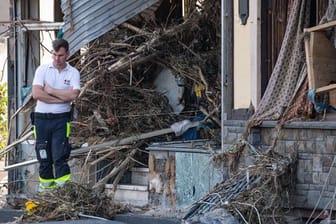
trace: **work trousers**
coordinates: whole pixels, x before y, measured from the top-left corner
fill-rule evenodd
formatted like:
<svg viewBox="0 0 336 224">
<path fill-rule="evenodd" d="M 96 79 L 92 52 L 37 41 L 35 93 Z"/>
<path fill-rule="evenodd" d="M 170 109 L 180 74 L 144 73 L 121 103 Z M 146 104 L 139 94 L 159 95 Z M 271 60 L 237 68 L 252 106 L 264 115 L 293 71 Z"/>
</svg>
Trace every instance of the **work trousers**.
<svg viewBox="0 0 336 224">
<path fill-rule="evenodd" d="M 52 114 L 45 114 L 35 113 L 33 124 L 34 124 L 34 133 L 36 140 L 36 145 L 35 147 L 37 158 L 39 162 L 39 172 L 40 180 L 47 180 L 54 181 L 55 179 L 56 185 L 58 179 L 64 182 L 70 179 L 70 168 L 67 162 L 71 151 L 71 147 L 69 143 L 70 125 L 70 116 L 67 116 L 67 113 L 63 114 L 65 116 L 55 116 Z"/>
</svg>

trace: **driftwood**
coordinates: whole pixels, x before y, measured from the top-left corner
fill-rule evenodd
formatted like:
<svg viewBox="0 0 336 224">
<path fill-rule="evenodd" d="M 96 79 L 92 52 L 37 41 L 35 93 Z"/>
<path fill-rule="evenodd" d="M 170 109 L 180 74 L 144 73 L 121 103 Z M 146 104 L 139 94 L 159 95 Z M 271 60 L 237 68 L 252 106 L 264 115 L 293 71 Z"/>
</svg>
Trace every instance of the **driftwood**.
<svg viewBox="0 0 336 224">
<path fill-rule="evenodd" d="M 168 128 L 164 129 L 155 131 L 132 136 L 121 139 L 117 139 L 115 140 L 109 141 L 99 144 L 81 148 L 73 151 L 72 154 L 74 156 L 89 152 L 90 151 L 99 151 L 108 147 L 120 145 L 130 144 L 137 141 L 161 135 L 172 133 L 174 132 L 171 128 Z M 189 127 L 197 127 L 200 123 L 201 122 L 195 122 Z"/>
<path fill-rule="evenodd" d="M 126 159 L 122 162 L 121 162 L 119 166 L 114 167 L 113 170 L 102 179 L 97 182 L 93 187 L 94 189 L 98 189 L 99 192 L 103 190 L 104 190 L 106 182 L 111 178 L 118 174 L 121 171 L 125 169 L 131 160 L 131 159 L 137 151 L 139 149 L 133 149 L 129 154 Z"/>
<path fill-rule="evenodd" d="M 191 26 L 192 22 L 197 22 L 190 19 L 187 19 L 185 22 L 172 28 L 168 30 L 167 30 L 160 35 L 156 33 L 153 33 L 152 36 L 149 41 L 148 41 L 144 43 L 133 52 L 122 58 L 117 62 L 107 68 L 112 72 L 115 72 L 128 68 L 130 61 L 134 63 L 141 60 L 141 59 L 144 55 L 141 54 L 145 52 L 147 52 L 152 56 L 154 56 L 154 54 L 149 52 L 152 52 L 156 50 L 154 49 L 161 45 L 166 44 L 166 40 L 167 40 L 178 33 L 186 29 Z M 128 25 L 124 25 L 128 28 L 130 28 L 130 26 Z M 138 29 L 137 32 L 141 32 Z M 147 59 L 146 60 L 142 60 L 142 61 L 146 61 Z"/>
<path fill-rule="evenodd" d="M 166 128 L 168 129 L 164 129 L 142 134 L 131 136 L 126 138 L 109 141 L 103 143 L 77 149 L 72 151 L 71 156 L 72 157 L 80 156 L 81 155 L 90 152 L 98 152 L 104 150 L 108 151 L 122 149 L 117 147 L 112 147 L 114 146 L 118 146 L 130 144 L 137 141 L 161 135 L 172 133 L 175 132 L 170 128 Z M 5 167 L 5 170 L 7 170 L 19 167 L 33 164 L 38 162 L 35 158 L 34 160 L 26 161 L 22 163 L 19 163 L 15 164 Z M 19 139 L 21 140 L 17 141 L 10 146 L 6 147 L 7 151 L 6 152 L 2 152 L 3 154 L 2 155 L 8 152 L 13 146 L 18 144 L 22 142 L 28 138 L 32 135 L 32 131 L 28 133 L 28 134 L 24 136 L 24 139 Z M 201 123 L 199 122 L 194 122 L 189 128 L 196 127 Z"/>
<path fill-rule="evenodd" d="M 111 147 L 107 149 L 108 151 L 109 152 L 105 152 L 104 155 L 95 160 L 91 162 L 90 161 L 90 166 L 92 166 L 109 157 L 115 153 L 117 149 L 118 150 L 125 149 L 125 148 L 129 148 L 132 146 L 126 145 L 125 146 Z"/>
<path fill-rule="evenodd" d="M 192 120 L 200 115 L 203 109 L 205 115 L 220 126 L 220 120 L 218 110 L 220 108 L 218 76 L 220 51 L 220 38 L 218 34 L 220 27 L 220 3 L 216 1 L 204 1 L 202 6 L 184 18 L 184 22 L 177 24 L 167 23 L 165 28 L 157 27 L 134 20 L 128 21 L 88 44 L 86 51 L 71 59 L 70 63 L 81 72 L 81 92 L 75 103 L 78 117 L 72 124 L 71 143 L 78 147 L 87 142 L 90 146 L 72 150 L 71 158 L 76 157 L 85 160 L 83 170 L 104 160 L 103 166 L 96 170 L 97 174 L 105 175 L 94 187 L 97 192 L 102 193 L 106 182 L 112 180 L 113 188 L 110 196 L 114 196 L 115 189 L 123 175 L 134 162 L 141 163 L 135 156 L 141 153 L 142 147 L 151 141 L 166 141 L 174 131 L 169 127 L 176 122 L 187 119 Z M 166 68 L 170 69 L 176 77 L 176 83 L 185 89 L 183 99 L 186 109 L 177 116 L 170 107 L 168 100 L 155 90 L 155 78 L 159 71 Z M 76 218 L 76 208 L 70 207 L 73 200 L 65 199 L 70 203 L 66 203 L 66 207 L 59 206 L 59 201 L 51 203 L 53 207 L 38 214 L 40 218 L 47 217 L 57 217 L 61 214 L 66 214 L 68 218 Z M 206 92 L 202 92 L 202 99 L 195 99 L 193 85 L 201 84 L 206 86 Z M 12 168 L 37 162 L 36 159 L 19 164 L 15 164 Z M 72 189 L 77 189 L 75 185 L 69 185 L 68 193 L 72 194 Z M 191 127 L 197 127 L 201 122 L 195 122 Z M 89 207 L 93 212 L 101 207 Z M 219 139 L 220 135 L 211 135 Z M 211 133 L 207 130 L 207 138 Z M 179 140 L 177 135 L 174 140 Z"/>
</svg>

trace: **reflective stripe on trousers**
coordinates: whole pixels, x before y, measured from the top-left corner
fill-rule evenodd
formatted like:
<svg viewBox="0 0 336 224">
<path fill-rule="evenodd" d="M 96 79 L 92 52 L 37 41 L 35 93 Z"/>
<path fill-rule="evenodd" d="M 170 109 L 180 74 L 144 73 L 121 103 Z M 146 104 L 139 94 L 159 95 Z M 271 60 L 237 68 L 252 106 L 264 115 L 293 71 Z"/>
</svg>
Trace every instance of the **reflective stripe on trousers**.
<svg viewBox="0 0 336 224">
<path fill-rule="evenodd" d="M 39 177 L 40 184 L 39 185 L 39 191 L 41 192 L 49 189 L 53 189 L 56 188 L 56 183 L 55 185 L 54 179 L 46 179 Z"/>
<path fill-rule="evenodd" d="M 67 182 L 71 180 L 71 174 L 66 174 L 68 175 L 65 175 L 54 180 L 56 185 L 58 186 L 58 187 L 63 185 Z"/>
</svg>

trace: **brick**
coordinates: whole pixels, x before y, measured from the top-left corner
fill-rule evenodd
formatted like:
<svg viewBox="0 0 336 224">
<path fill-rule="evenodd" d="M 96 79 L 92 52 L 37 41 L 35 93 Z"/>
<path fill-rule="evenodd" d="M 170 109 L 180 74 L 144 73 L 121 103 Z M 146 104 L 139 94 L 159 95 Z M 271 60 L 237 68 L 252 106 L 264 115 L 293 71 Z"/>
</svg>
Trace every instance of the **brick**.
<svg viewBox="0 0 336 224">
<path fill-rule="evenodd" d="M 226 144 L 232 143 L 236 143 L 237 139 L 238 139 L 238 135 L 235 133 L 230 133 L 230 132 L 226 135 L 228 136 L 225 136 L 224 140 Z"/>
<path fill-rule="evenodd" d="M 306 141 L 305 144 L 306 148 L 305 146 L 305 152 L 307 152 L 314 153 L 315 151 L 316 146 L 315 141 Z"/>
<path fill-rule="evenodd" d="M 332 167 L 332 170 L 330 171 L 329 180 L 329 184 L 336 185 L 336 172 L 335 167 Z"/>
<path fill-rule="evenodd" d="M 291 149 L 296 145 L 296 141 L 286 141 L 285 144 L 287 154 L 290 150 Z"/>
<path fill-rule="evenodd" d="M 292 141 L 296 140 L 295 141 L 299 139 L 299 131 L 296 129 L 285 129 L 284 131 L 283 129 L 282 136 L 281 134 L 282 139 Z"/>
<path fill-rule="evenodd" d="M 298 152 L 305 152 L 306 146 L 306 145 L 304 141 L 299 141 L 298 144 Z"/>
<path fill-rule="evenodd" d="M 319 184 L 320 182 L 320 176 L 318 172 L 314 172 L 312 175 L 313 183 L 315 184 Z"/>
<path fill-rule="evenodd" d="M 304 182 L 302 183 L 309 184 L 313 184 L 313 180 L 312 173 L 304 172 L 303 179 L 304 177 Z"/>
<path fill-rule="evenodd" d="M 314 191 L 312 190 L 308 192 L 307 203 L 308 206 L 313 207 L 315 206 L 318 201 L 320 197 L 320 191 Z"/>
<path fill-rule="evenodd" d="M 307 202 L 306 204 L 307 200 L 307 196 L 303 196 L 293 195 L 291 201 L 293 203 L 294 207 L 303 208 L 307 208 L 306 206 Z"/>
<path fill-rule="evenodd" d="M 305 181 L 305 172 L 301 169 L 297 169 L 296 180 L 297 178 L 297 183 L 299 184 L 303 184 L 307 183 Z"/>
<path fill-rule="evenodd" d="M 328 184 L 326 188 L 329 192 L 334 192 L 336 187 L 335 185 Z"/>
<path fill-rule="evenodd" d="M 298 153 L 298 159 L 301 160 L 309 160 L 313 158 L 313 155 L 310 153 Z"/>
<path fill-rule="evenodd" d="M 329 169 L 331 168 L 327 167 L 322 167 L 322 172 L 326 172 L 325 173 L 329 172 Z"/>
<path fill-rule="evenodd" d="M 239 133 L 243 133 L 245 128 L 243 127 L 228 127 L 228 132 Z"/>
<path fill-rule="evenodd" d="M 281 153 L 285 153 L 286 151 L 286 142 L 282 140 L 279 140 L 275 146 L 274 151 Z"/>
<path fill-rule="evenodd" d="M 315 143 L 316 147 L 316 151 L 314 152 L 319 153 L 323 154 L 326 153 L 327 153 L 327 145 L 325 141 L 316 141 Z"/>
<path fill-rule="evenodd" d="M 329 169 L 331 167 L 333 160 L 333 156 L 322 156 L 321 159 L 322 167 L 325 167 Z"/>
<path fill-rule="evenodd" d="M 258 129 L 256 128 L 252 128 L 250 134 L 248 138 L 249 142 L 253 145 L 260 145 L 261 143 L 261 132 L 259 128 Z"/>
<path fill-rule="evenodd" d="M 316 172 L 322 172 L 322 165 L 321 158 L 317 156 L 314 156 L 313 159 L 313 168 L 312 170 Z"/>
<path fill-rule="evenodd" d="M 222 127 L 223 129 L 223 135 L 224 137 L 228 135 L 226 134 L 230 133 L 228 132 L 228 128 L 226 127 Z"/>
<path fill-rule="evenodd" d="M 317 141 L 325 140 L 324 139 L 325 131 L 318 129 L 310 129 L 312 130 L 308 131 L 309 134 L 311 139 Z"/>
<path fill-rule="evenodd" d="M 300 170 L 305 171 L 305 162 L 307 161 L 303 160 L 298 160 L 297 163 L 297 170 Z"/>
<path fill-rule="evenodd" d="M 306 129 L 300 129 L 298 135 L 299 133 L 299 139 L 305 141 L 310 139 L 307 132 L 309 131 Z"/>
<path fill-rule="evenodd" d="M 310 160 L 304 160 L 304 170 L 305 172 L 312 171 L 313 163 L 312 159 L 308 159 Z"/>
<path fill-rule="evenodd" d="M 309 190 L 318 191 L 322 191 L 323 187 L 323 184 L 321 183 L 317 184 L 310 184 L 309 186 Z"/>
<path fill-rule="evenodd" d="M 310 189 L 310 185 L 308 184 L 296 184 L 295 187 L 296 191 L 295 192 L 300 195 L 306 191 Z"/>
<path fill-rule="evenodd" d="M 336 145 L 336 136 L 327 136 L 326 138 L 327 150 L 326 148 L 327 153 L 335 153 L 336 151 L 335 149 Z"/>
</svg>

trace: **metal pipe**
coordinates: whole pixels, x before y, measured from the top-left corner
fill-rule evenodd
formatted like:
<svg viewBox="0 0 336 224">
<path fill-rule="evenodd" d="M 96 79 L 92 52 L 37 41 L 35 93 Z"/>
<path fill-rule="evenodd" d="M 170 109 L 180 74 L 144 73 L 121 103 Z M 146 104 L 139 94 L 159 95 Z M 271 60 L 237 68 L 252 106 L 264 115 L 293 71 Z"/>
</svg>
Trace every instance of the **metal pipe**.
<svg viewBox="0 0 336 224">
<path fill-rule="evenodd" d="M 233 98 L 232 89 L 232 79 L 231 75 L 232 65 L 232 17 L 233 10 L 232 5 L 232 0 L 221 0 L 221 124 L 222 122 L 221 129 L 221 138 L 222 150 L 224 150 L 224 136 L 226 135 L 224 127 L 224 121 L 228 119 L 231 115 L 231 107 Z"/>
<path fill-rule="evenodd" d="M 221 124 L 222 122 L 221 129 L 221 147 L 223 151 L 224 149 L 224 134 L 225 134 L 224 130 L 224 126 L 223 122 L 225 118 L 225 113 L 224 94 L 224 80 L 225 82 L 224 75 L 224 63 L 225 59 L 224 52 L 224 15 L 225 11 L 224 8 L 225 0 L 221 0 Z"/>
<path fill-rule="evenodd" d="M 34 160 L 30 160 L 18 163 L 11 165 L 5 166 L 4 169 L 5 171 L 20 167 L 30 165 L 37 163 L 38 163 L 38 160 L 36 159 L 32 159 Z"/>
</svg>

